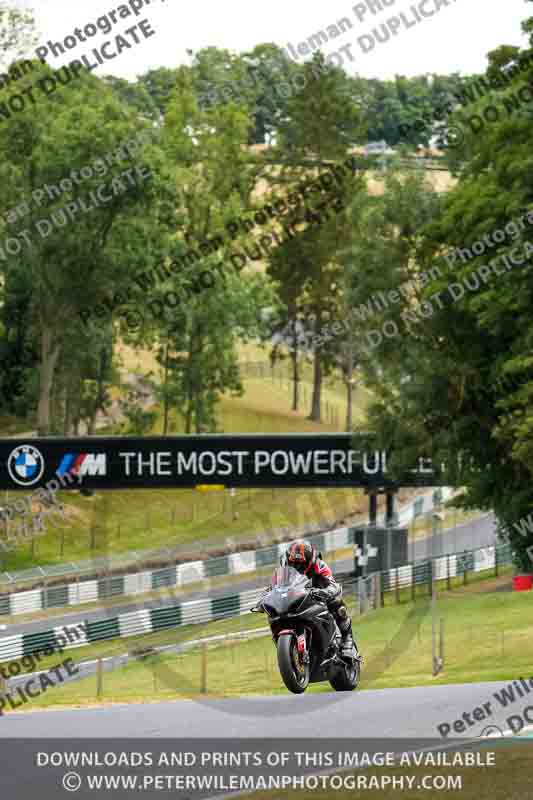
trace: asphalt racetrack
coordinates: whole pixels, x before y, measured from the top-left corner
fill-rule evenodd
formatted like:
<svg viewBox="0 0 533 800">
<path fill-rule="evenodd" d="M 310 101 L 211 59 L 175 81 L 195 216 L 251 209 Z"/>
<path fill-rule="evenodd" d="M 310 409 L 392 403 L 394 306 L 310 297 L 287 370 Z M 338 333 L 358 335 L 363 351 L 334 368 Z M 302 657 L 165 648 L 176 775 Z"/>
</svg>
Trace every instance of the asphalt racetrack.
<svg viewBox="0 0 533 800">
<path fill-rule="evenodd" d="M 6 714 L 0 720 L 0 738 L 47 738 L 51 737 L 138 738 L 144 737 L 169 738 L 295 737 L 340 738 L 413 738 L 424 737 L 441 738 L 437 726 L 457 719 L 490 701 L 490 714 L 482 721 L 477 721 L 471 716 L 472 725 L 465 724 L 466 732 L 451 735 L 473 738 L 483 735 L 488 725 L 495 725 L 507 730 L 506 718 L 511 714 L 519 714 L 528 703 L 527 696 L 506 709 L 499 706 L 492 694 L 508 684 L 503 681 L 401 689 L 360 690 L 350 693 L 325 692 L 320 694 L 282 695 L 221 700 L 212 699 L 155 703 L 128 705 L 119 704 L 96 708 Z"/>
</svg>

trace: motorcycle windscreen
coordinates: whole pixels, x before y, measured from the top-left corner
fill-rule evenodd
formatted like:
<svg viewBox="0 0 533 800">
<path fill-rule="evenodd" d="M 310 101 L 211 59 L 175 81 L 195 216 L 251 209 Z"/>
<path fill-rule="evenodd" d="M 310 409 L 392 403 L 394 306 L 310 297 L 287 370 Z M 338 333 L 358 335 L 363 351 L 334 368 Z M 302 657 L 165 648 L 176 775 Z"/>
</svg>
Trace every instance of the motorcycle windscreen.
<svg viewBox="0 0 533 800">
<path fill-rule="evenodd" d="M 301 574 L 294 568 L 290 566 L 279 566 L 274 572 L 271 581 L 272 587 L 286 587 L 290 586 L 292 588 L 297 587 L 303 589 L 310 581 L 309 577 Z"/>
</svg>

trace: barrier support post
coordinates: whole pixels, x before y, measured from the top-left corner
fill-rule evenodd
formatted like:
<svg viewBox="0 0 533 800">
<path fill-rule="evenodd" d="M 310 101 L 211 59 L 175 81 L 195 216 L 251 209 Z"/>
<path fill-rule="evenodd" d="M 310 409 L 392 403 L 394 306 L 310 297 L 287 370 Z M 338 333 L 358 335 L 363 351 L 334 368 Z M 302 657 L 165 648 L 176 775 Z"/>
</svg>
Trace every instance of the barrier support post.
<svg viewBox="0 0 533 800">
<path fill-rule="evenodd" d="M 400 602 L 400 596 L 399 575 L 399 568 L 397 567 L 396 566 L 395 587 L 396 603 L 399 604 Z"/>
<path fill-rule="evenodd" d="M 204 642 L 202 648 L 201 671 L 201 683 L 200 690 L 201 694 L 208 694 L 207 675 L 207 668 L 208 664 L 207 651 L 207 643 Z"/>
<path fill-rule="evenodd" d="M 97 663 L 97 699 L 102 699 L 103 695 L 103 663 L 102 658 L 98 658 Z"/>
</svg>

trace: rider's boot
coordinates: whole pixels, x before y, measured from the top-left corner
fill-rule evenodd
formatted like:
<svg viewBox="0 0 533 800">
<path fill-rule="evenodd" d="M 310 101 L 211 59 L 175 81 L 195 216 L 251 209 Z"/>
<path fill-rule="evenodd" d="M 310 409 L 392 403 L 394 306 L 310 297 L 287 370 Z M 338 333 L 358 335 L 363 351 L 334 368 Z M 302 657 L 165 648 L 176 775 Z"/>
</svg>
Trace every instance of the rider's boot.
<svg viewBox="0 0 533 800">
<path fill-rule="evenodd" d="M 353 638 L 351 626 L 350 624 L 345 630 L 341 632 L 342 639 L 341 640 L 341 653 L 343 657 L 348 658 L 358 657 L 359 654 Z"/>
</svg>

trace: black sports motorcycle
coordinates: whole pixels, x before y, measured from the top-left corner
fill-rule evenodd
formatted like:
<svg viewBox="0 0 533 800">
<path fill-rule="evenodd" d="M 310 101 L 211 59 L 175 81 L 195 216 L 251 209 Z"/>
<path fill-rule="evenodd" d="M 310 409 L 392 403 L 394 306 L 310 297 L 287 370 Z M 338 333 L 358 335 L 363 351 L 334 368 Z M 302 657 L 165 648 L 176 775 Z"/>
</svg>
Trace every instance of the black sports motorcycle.
<svg viewBox="0 0 533 800">
<path fill-rule="evenodd" d="M 333 617 L 320 597 L 320 590 L 313 589 L 311 579 L 301 574 L 294 567 L 282 566 L 274 571 L 269 589 L 252 611 L 263 611 L 267 614 L 277 652 L 279 670 L 286 687 L 292 692 L 298 694 L 304 692 L 309 683 L 329 681 L 335 691 L 352 691 L 359 683 L 361 658 L 355 650 L 352 658 L 341 657 L 341 634 Z"/>
</svg>

